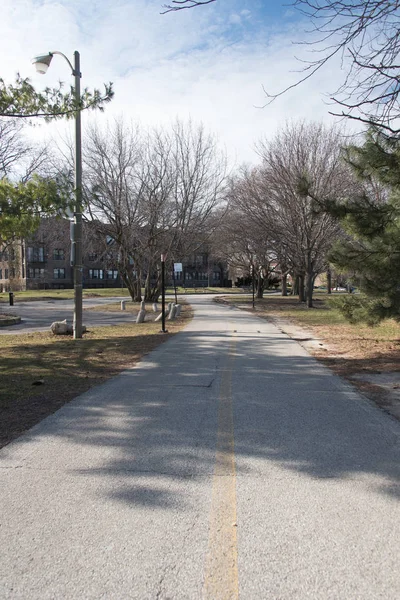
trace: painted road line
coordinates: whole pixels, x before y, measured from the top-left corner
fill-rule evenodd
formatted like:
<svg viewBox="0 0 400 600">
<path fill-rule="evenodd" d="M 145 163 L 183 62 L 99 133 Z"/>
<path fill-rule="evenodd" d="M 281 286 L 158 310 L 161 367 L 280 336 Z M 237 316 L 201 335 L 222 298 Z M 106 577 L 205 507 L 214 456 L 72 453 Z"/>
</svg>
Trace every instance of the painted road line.
<svg viewBox="0 0 400 600">
<path fill-rule="evenodd" d="M 237 530 L 236 501 L 236 478 L 234 448 L 234 436 L 232 398 L 232 371 L 237 340 L 233 337 L 227 360 L 221 373 L 221 381 L 219 398 L 217 443 L 216 448 L 216 459 L 213 479 L 209 542 L 206 563 L 203 596 L 206 600 L 234 600 L 239 597 L 238 590 Z"/>
</svg>

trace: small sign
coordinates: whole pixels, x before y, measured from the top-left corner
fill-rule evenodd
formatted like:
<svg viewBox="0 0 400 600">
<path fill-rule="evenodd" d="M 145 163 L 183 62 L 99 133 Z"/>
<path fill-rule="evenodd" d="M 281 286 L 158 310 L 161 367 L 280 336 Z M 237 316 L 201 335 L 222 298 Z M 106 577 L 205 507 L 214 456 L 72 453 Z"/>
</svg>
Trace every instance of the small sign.
<svg viewBox="0 0 400 600">
<path fill-rule="evenodd" d="M 174 271 L 175 273 L 182 272 L 183 268 L 182 267 L 182 263 L 174 263 Z"/>
</svg>

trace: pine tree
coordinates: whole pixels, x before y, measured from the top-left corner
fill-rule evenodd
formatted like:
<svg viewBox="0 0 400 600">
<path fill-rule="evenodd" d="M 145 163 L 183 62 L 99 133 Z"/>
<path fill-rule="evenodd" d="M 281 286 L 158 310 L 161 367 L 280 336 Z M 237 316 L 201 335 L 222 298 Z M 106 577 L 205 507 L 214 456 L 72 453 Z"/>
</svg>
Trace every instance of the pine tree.
<svg viewBox="0 0 400 600">
<path fill-rule="evenodd" d="M 364 145 L 360 147 L 352 146 L 346 149 L 346 160 L 362 184 L 358 195 L 344 202 L 331 206 L 330 210 L 340 218 L 345 232 L 345 237 L 333 247 L 329 257 L 336 269 L 353 274 L 353 281 L 359 288 L 362 294 L 338 298 L 335 303 L 351 322 L 365 321 L 373 325 L 388 317 L 400 320 L 400 140 L 395 137 L 390 137 L 377 128 L 373 128 L 368 132 Z"/>
<path fill-rule="evenodd" d="M 0 116 L 5 117 L 28 119 L 40 117 L 47 121 L 61 118 L 74 119 L 77 110 L 104 110 L 104 105 L 111 101 L 114 95 L 112 83 L 105 84 L 103 94 L 97 89 L 91 91 L 85 87 L 78 104 L 72 86 L 67 92 L 63 92 L 63 83 L 59 84 L 58 88 L 46 88 L 43 92 L 36 91 L 28 78 L 23 79 L 18 74 L 15 83 L 7 85 L 0 77 Z"/>
<path fill-rule="evenodd" d="M 0 180 L 0 247 L 3 248 L 17 238 L 31 235 L 38 227 L 42 216 L 62 214 L 71 203 L 69 190 L 56 181 L 34 175 L 32 179 L 27 182 L 14 183 L 4 178 Z"/>
</svg>

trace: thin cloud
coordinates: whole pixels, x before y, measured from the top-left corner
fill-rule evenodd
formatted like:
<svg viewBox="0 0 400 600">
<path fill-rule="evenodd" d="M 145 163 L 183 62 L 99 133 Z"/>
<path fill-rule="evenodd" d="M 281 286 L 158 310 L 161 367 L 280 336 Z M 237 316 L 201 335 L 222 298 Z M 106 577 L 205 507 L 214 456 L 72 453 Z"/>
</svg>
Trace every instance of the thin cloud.
<svg viewBox="0 0 400 600">
<path fill-rule="evenodd" d="M 82 86 L 101 87 L 102 82 L 114 81 L 115 98 L 103 114 L 96 116 L 101 120 L 120 114 L 149 126 L 169 123 L 178 116 L 200 122 L 217 135 L 229 153 L 231 162 L 256 161 L 257 157 L 253 151 L 254 143 L 260 136 L 272 134 L 287 118 L 306 118 L 331 120 L 321 92 L 334 89 L 341 77 L 340 64 L 333 65 L 331 71 L 323 73 L 282 97 L 264 109 L 256 108 L 266 102 L 262 86 L 271 92 L 280 91 L 295 79 L 294 71 L 298 66 L 293 57 L 296 50 L 291 43 L 298 38 L 299 25 L 262 19 L 260 12 L 238 9 L 239 3 L 230 1 L 228 14 L 220 9 L 188 11 L 172 15 L 159 15 L 159 1 L 136 0 L 98 3 L 95 10 L 92 4 L 74 0 L 51 3 L 44 0 L 3 0 L 0 28 L 0 54 L 9 58 L 2 61 L 2 77 L 10 81 L 18 70 L 23 76 L 30 76 L 36 86 L 55 85 L 60 78 L 68 85 L 73 83 L 66 65 L 57 57 L 45 77 L 37 76 L 30 65 L 31 56 L 55 49 L 65 52 L 71 59 L 75 48 L 81 52 L 83 78 Z M 41 127 L 42 132 L 56 131 L 60 125 Z M 84 123 L 94 118 L 85 114 Z"/>
</svg>

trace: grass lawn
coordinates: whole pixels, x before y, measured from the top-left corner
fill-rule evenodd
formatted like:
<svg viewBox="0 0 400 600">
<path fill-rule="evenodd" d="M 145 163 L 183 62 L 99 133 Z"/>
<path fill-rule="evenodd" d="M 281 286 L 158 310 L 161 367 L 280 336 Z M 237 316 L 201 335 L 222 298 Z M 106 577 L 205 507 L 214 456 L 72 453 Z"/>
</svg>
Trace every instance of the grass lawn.
<svg viewBox="0 0 400 600">
<path fill-rule="evenodd" d="M 57 300 L 74 299 L 74 289 L 52 290 L 48 290 L 31 290 L 19 292 L 14 292 L 14 303 L 20 302 L 39 300 Z M 130 297 L 126 289 L 116 288 L 103 288 L 99 289 L 83 289 L 83 298 L 104 297 L 125 296 Z M 9 292 L 4 292 L 0 294 L 0 302 L 8 304 L 9 302 Z"/>
<path fill-rule="evenodd" d="M 54 290 L 31 290 L 19 292 L 14 292 L 14 303 L 20 302 L 39 300 L 57 300 L 74 299 L 74 289 Z M 129 300 L 130 296 L 126 288 L 102 288 L 90 289 L 88 288 L 83 290 L 83 298 L 106 297 L 119 297 L 126 296 Z M 188 295 L 198 293 L 210 293 L 237 294 L 241 292 L 236 288 L 189 288 L 177 287 L 177 293 L 180 295 L 184 294 Z M 9 303 L 9 292 L 2 292 L 0 295 L 0 303 Z M 168 287 L 165 294 L 174 295 L 174 288 Z"/>
<path fill-rule="evenodd" d="M 0 447 L 4 445 L 81 393 L 117 375 L 123 370 L 131 367 L 146 354 L 181 330 L 193 316 L 189 305 L 184 305 L 180 319 L 173 322 L 168 321 L 168 335 L 160 333 L 161 324 L 152 322 L 138 325 L 134 323 L 111 327 L 94 327 L 80 340 L 74 340 L 68 336 L 54 336 L 50 333 L 42 332 L 18 335 L 2 335 L 0 353 Z"/>
<path fill-rule="evenodd" d="M 267 296 L 261 300 L 256 300 L 255 315 L 272 320 L 283 319 L 308 330 L 315 337 L 323 340 L 323 347 L 317 345 L 312 351 L 315 357 L 338 374 L 348 379 L 367 395 L 381 406 L 391 406 L 398 401 L 383 388 L 366 380 L 353 379 L 353 375 L 368 374 L 396 373 L 400 371 L 400 323 L 393 320 L 387 320 L 375 327 L 349 324 L 337 310 L 330 308 L 327 302 L 328 294 L 315 294 L 315 308 L 309 309 L 295 297 L 283 297 L 276 295 Z M 251 299 L 238 296 L 224 297 L 224 303 L 234 304 L 239 308 L 253 312 Z M 394 380 L 393 393 L 399 387 Z"/>
</svg>

